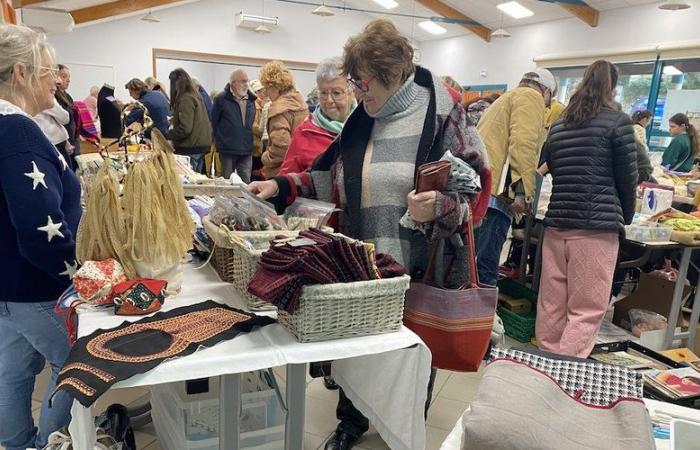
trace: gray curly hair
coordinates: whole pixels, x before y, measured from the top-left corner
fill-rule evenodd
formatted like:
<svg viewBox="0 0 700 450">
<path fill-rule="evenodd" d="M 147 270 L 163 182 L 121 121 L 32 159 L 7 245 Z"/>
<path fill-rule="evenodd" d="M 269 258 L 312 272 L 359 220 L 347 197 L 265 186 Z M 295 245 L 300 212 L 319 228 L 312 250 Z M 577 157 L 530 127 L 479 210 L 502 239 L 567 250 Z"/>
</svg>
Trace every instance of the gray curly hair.
<svg viewBox="0 0 700 450">
<path fill-rule="evenodd" d="M 342 65 L 342 58 L 338 57 L 331 57 L 323 60 L 317 65 L 316 72 L 316 77 L 317 83 L 324 81 L 332 81 L 338 78 L 343 78 Z"/>
</svg>

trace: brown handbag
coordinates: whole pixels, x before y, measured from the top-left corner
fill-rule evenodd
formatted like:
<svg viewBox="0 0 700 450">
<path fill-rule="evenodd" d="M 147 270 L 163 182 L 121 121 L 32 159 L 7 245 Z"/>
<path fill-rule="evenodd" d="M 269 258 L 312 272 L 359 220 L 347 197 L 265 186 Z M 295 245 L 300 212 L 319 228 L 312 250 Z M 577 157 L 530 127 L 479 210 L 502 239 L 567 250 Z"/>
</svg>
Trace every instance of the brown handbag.
<svg viewBox="0 0 700 450">
<path fill-rule="evenodd" d="M 479 286 L 476 270 L 474 241 L 472 219 L 470 214 L 467 230 L 467 250 L 470 275 L 470 285 L 455 289 L 446 289 L 432 285 L 432 281 L 437 251 L 437 246 L 433 249 L 429 265 L 422 282 L 413 282 L 406 294 L 404 321 L 405 326 L 420 336 L 432 353 L 432 367 L 449 370 L 470 372 L 477 371 L 488 348 L 497 302 L 497 288 Z"/>
</svg>

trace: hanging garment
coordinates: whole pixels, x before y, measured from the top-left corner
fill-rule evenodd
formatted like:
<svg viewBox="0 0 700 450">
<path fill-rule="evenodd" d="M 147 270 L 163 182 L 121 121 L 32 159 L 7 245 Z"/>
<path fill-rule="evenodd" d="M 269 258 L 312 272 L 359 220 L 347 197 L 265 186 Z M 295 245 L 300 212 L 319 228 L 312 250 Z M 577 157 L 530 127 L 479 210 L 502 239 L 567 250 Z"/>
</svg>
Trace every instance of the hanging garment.
<svg viewBox="0 0 700 450">
<path fill-rule="evenodd" d="M 210 300 L 202 303 L 159 313 L 136 322 L 125 322 L 115 328 L 107 330 L 99 329 L 87 336 L 80 338 L 72 348 L 68 358 L 59 374 L 56 391 L 63 389 L 84 406 L 89 407 L 114 384 L 138 374 L 144 373 L 156 367 L 165 360 L 192 354 L 200 347 L 210 347 L 222 341 L 232 339 L 240 333 L 249 332 L 256 327 L 275 323 L 274 319 L 254 315 Z"/>
</svg>

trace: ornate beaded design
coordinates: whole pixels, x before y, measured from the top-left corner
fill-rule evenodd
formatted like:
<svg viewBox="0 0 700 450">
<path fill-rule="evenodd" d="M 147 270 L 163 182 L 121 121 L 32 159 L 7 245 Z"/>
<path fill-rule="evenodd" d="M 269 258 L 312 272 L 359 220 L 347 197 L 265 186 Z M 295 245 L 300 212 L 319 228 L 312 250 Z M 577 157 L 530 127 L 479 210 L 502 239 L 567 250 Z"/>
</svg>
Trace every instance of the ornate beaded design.
<svg viewBox="0 0 700 450">
<path fill-rule="evenodd" d="M 206 310 L 189 313 L 173 318 L 141 324 L 133 324 L 122 329 L 104 333 L 96 337 L 87 343 L 86 349 L 92 356 L 105 360 L 132 363 L 142 363 L 176 356 L 187 348 L 190 344 L 203 342 L 229 329 L 237 323 L 249 320 L 249 316 L 222 308 L 213 308 Z M 106 344 L 116 338 L 135 334 L 147 330 L 160 330 L 173 336 L 169 347 L 161 352 L 149 355 L 135 356 L 121 354 L 107 348 Z"/>
<path fill-rule="evenodd" d="M 114 380 L 115 377 L 99 369 L 93 367 L 87 364 L 81 363 L 72 363 L 62 368 L 58 375 L 62 375 L 72 370 L 77 370 L 84 371 L 90 373 L 103 381 L 108 383 Z"/>
<path fill-rule="evenodd" d="M 70 386 L 82 393 L 84 395 L 90 397 L 95 396 L 96 390 L 92 388 L 79 379 L 73 377 L 69 377 L 59 383 L 56 388 L 56 392 L 57 390 L 64 386 Z"/>
</svg>

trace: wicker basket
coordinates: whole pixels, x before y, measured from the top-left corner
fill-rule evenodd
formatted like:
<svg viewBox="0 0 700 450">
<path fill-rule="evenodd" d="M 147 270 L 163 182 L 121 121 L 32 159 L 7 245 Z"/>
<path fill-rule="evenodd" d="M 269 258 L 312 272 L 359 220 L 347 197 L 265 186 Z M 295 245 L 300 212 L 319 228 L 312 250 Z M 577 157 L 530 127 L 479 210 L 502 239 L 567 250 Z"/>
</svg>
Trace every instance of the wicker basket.
<svg viewBox="0 0 700 450">
<path fill-rule="evenodd" d="M 305 286 L 300 301 L 299 307 L 293 315 L 281 310 L 278 313 L 278 322 L 294 335 L 299 342 L 314 342 L 395 332 L 401 328 L 403 317 L 405 293 L 409 287 L 411 277 L 404 276 L 396 278 L 335 284 Z"/>
<path fill-rule="evenodd" d="M 252 310 L 275 310 L 274 306 L 247 292 L 248 283 L 255 273 L 262 253 L 269 248 L 269 241 L 278 236 L 296 236 L 298 232 L 285 230 L 279 231 L 267 231 L 235 232 L 228 234 L 212 223 L 209 219 L 204 218 L 204 229 L 216 246 L 213 251 L 212 264 L 222 281 L 232 283 L 248 303 L 248 307 Z M 252 245 L 252 249 L 246 245 L 246 241 Z"/>
</svg>

